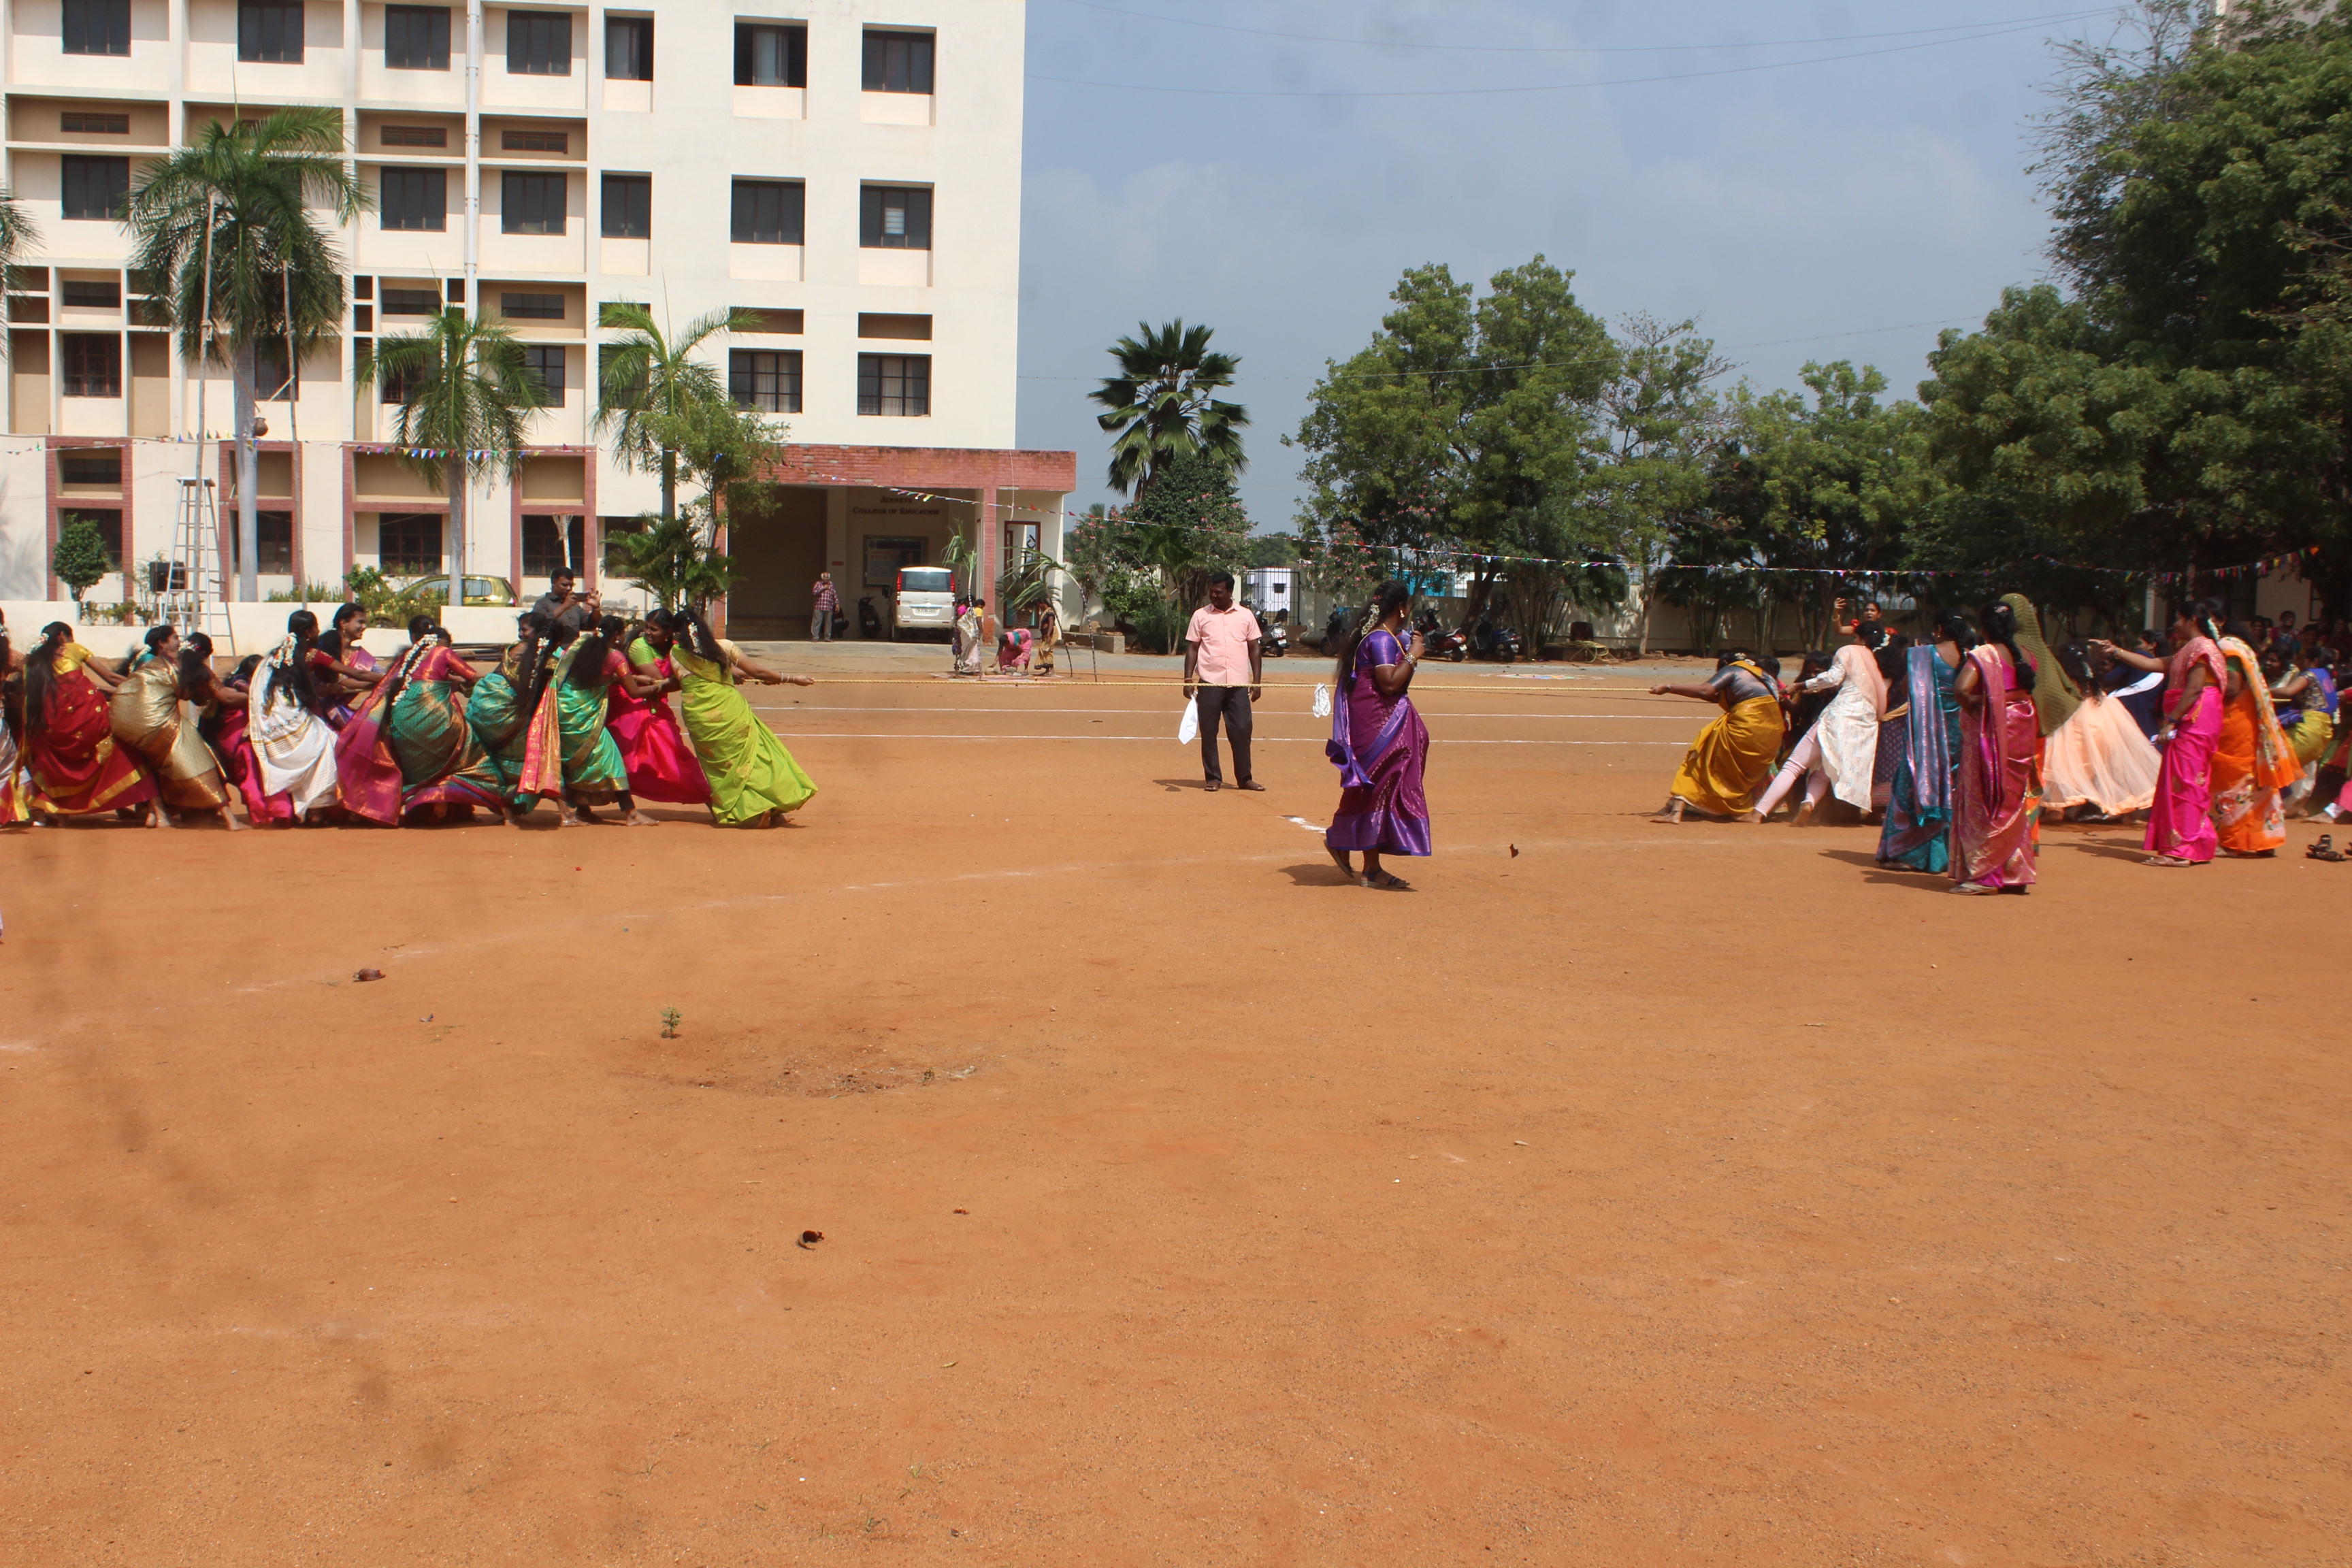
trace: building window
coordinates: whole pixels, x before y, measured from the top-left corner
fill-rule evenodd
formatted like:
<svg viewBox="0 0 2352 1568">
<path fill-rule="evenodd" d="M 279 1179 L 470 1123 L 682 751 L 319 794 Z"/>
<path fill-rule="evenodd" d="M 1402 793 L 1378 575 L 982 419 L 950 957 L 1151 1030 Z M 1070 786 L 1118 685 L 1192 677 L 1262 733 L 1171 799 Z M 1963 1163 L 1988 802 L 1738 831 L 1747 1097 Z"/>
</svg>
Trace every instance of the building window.
<svg viewBox="0 0 2352 1568">
<path fill-rule="evenodd" d="M 129 158 L 68 154 L 62 157 L 62 216 L 68 219 L 114 219 L 129 187 Z"/>
<path fill-rule="evenodd" d="M 441 169 L 383 168 L 380 179 L 380 224 L 383 230 L 439 231 L 446 230 L 446 172 Z"/>
<path fill-rule="evenodd" d="M 62 449 L 58 458 L 59 482 L 64 485 L 101 487 L 120 489 L 122 479 L 122 455 L 120 447 Z"/>
<path fill-rule="evenodd" d="M 608 17 L 606 26 L 606 74 L 609 79 L 649 81 L 653 79 L 653 19 L 649 17 Z"/>
<path fill-rule="evenodd" d="M 861 190 L 861 246 L 865 247 L 926 249 L 931 248 L 932 192 L 927 188 L 909 188 L 867 185 Z"/>
<path fill-rule="evenodd" d="M 113 310 L 121 307 L 121 285 L 113 279 L 98 280 L 66 279 L 60 284 L 62 304 L 68 308 Z"/>
<path fill-rule="evenodd" d="M 733 403 L 740 407 L 772 413 L 796 413 L 802 410 L 802 353 L 787 351 L 730 350 L 729 362 L 730 389 Z"/>
<path fill-rule="evenodd" d="M 436 289 L 403 289 L 386 286 L 383 290 L 382 309 L 384 316 L 432 316 L 437 314 L 441 307 L 441 296 Z"/>
<path fill-rule="evenodd" d="M 891 416 L 921 416 L 929 415 L 929 384 L 930 356 L 862 354 L 858 356 L 858 414 Z"/>
<path fill-rule="evenodd" d="M 289 399 L 294 391 L 294 369 L 283 337 L 257 340 L 254 346 L 254 360 L 257 399 L 262 401 L 279 401 Z"/>
<path fill-rule="evenodd" d="M 647 524 L 642 516 L 619 516 L 607 514 L 599 517 L 599 532 L 604 573 L 609 575 L 625 573 L 630 565 L 626 541 L 647 531 Z"/>
<path fill-rule="evenodd" d="M 76 111 L 63 111 L 60 116 L 61 132 L 80 134 L 128 135 L 130 129 L 130 116 L 126 113 Z"/>
<path fill-rule="evenodd" d="M 566 174 L 509 171 L 502 175 L 502 231 L 509 234 L 562 235 L 567 232 Z"/>
<path fill-rule="evenodd" d="M 60 510 L 58 521 L 60 533 L 79 522 L 87 521 L 96 525 L 105 549 L 108 573 L 120 573 L 122 569 L 123 542 L 121 513 L 119 510 Z"/>
<path fill-rule="evenodd" d="M 508 73 L 568 77 L 572 67 L 571 29 L 572 19 L 569 14 L 510 10 L 508 14 Z"/>
<path fill-rule="evenodd" d="M 394 374 L 383 372 L 377 370 L 380 402 L 384 405 L 389 406 L 405 404 L 419 385 L 422 378 L 421 373 L 413 371 L 407 374 Z"/>
<path fill-rule="evenodd" d="M 562 321 L 566 314 L 564 297 L 560 293 L 530 292 L 502 292 L 500 299 L 500 314 L 510 319 Z"/>
<path fill-rule="evenodd" d="M 300 0 L 240 0 L 238 14 L 238 60 L 250 63 L 302 63 L 304 57 L 303 5 Z"/>
<path fill-rule="evenodd" d="M 731 238 L 736 243 L 803 245 L 804 223 L 804 186 L 803 183 L 738 179 L 733 182 Z"/>
<path fill-rule="evenodd" d="M 444 520 L 439 513 L 384 513 L 379 519 L 379 568 L 388 574 L 404 575 L 434 574 L 441 570 Z"/>
<path fill-rule="evenodd" d="M 390 5 L 385 7 L 385 64 L 388 68 L 446 71 L 450 68 L 450 11 L 448 7 Z"/>
<path fill-rule="evenodd" d="M 646 238 L 650 234 L 650 175 L 645 174 L 607 174 L 603 177 L 602 231 L 605 237 Z"/>
<path fill-rule="evenodd" d="M 740 86 L 804 88 L 806 84 L 806 26 L 738 22 L 736 29 L 735 83 Z"/>
<path fill-rule="evenodd" d="M 868 28 L 864 35 L 863 90 L 921 94 L 933 93 L 935 37 L 934 34 L 891 31 Z"/>
<path fill-rule="evenodd" d="M 560 345 L 524 345 L 523 352 L 526 371 L 539 383 L 542 395 L 541 406 L 551 408 L 565 407 L 565 349 Z"/>
<path fill-rule="evenodd" d="M 379 142 L 383 147 L 446 148 L 447 143 L 446 127 L 429 126 L 384 125 L 379 128 Z"/>
<path fill-rule="evenodd" d="M 62 51 L 70 55 L 126 56 L 130 54 L 130 0 L 63 0 Z"/>
<path fill-rule="evenodd" d="M 291 576 L 294 571 L 292 512 L 284 510 L 261 510 L 257 513 L 257 572 L 262 575 Z M 240 566 L 242 542 L 236 526 L 225 526 L 221 531 L 227 540 L 233 566 Z"/>
<path fill-rule="evenodd" d="M 550 575 L 560 567 L 579 568 L 584 562 L 584 517 L 524 513 L 523 520 L 523 575 L 533 580 Z"/>
<path fill-rule="evenodd" d="M 568 155 L 568 132 L 558 131 L 509 129 L 501 132 L 501 150 L 549 153 Z"/>
<path fill-rule="evenodd" d="M 63 395 L 68 397 L 113 398 L 121 396 L 121 341 L 113 333 L 62 333 L 60 339 L 64 367 Z"/>
</svg>

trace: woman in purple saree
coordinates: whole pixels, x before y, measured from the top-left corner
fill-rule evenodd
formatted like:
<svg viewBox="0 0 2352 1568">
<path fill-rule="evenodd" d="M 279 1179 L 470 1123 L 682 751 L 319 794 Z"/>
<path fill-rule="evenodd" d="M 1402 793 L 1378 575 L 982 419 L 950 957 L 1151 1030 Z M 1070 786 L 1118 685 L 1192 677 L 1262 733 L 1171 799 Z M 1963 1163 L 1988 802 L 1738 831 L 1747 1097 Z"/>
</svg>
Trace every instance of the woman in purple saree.
<svg viewBox="0 0 2352 1568">
<path fill-rule="evenodd" d="M 1362 886 L 1390 890 L 1410 890 L 1410 885 L 1381 867 L 1382 854 L 1428 856 L 1433 848 L 1423 778 L 1428 742 L 1427 730 L 1406 693 L 1423 647 L 1418 632 L 1405 642 L 1404 625 L 1411 595 L 1404 584 L 1382 582 L 1364 619 L 1339 641 L 1328 757 L 1341 771 L 1342 795 L 1326 838 L 1327 848 L 1343 873 L 1356 878 L 1349 853 L 1363 851 Z"/>
</svg>

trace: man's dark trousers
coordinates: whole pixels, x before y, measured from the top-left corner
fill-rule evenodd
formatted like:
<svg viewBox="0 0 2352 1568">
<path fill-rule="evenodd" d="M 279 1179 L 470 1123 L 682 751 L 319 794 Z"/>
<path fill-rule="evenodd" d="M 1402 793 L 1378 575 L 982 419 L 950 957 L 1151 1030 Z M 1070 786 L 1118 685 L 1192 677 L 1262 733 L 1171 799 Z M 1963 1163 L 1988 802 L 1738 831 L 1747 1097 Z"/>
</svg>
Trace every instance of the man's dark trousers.
<svg viewBox="0 0 2352 1568">
<path fill-rule="evenodd" d="M 1237 784 L 1245 785 L 1253 781 L 1250 749 L 1254 723 L 1248 687 L 1200 686 L 1196 694 L 1197 720 L 1206 782 L 1223 784 L 1217 743 L 1221 718 L 1229 728 Z"/>
</svg>

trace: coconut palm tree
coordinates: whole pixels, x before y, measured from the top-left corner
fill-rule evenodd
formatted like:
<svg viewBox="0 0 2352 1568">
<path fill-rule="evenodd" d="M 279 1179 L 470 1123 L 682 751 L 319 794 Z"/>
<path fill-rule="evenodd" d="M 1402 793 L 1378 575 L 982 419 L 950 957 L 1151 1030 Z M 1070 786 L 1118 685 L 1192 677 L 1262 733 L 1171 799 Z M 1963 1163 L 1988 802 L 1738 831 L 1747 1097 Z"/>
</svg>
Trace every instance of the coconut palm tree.
<svg viewBox="0 0 2352 1568">
<path fill-rule="evenodd" d="M 148 166 L 125 199 L 123 220 L 136 242 L 131 266 L 157 280 L 184 363 L 226 363 L 234 382 L 238 484 L 239 599 L 258 600 L 255 348 L 261 342 L 285 342 L 290 365 L 316 340 L 341 328 L 344 296 L 345 259 L 316 212 L 331 212 L 337 225 L 350 225 L 370 204 L 369 195 L 346 161 L 342 112 L 334 108 L 305 106 L 279 110 L 257 121 L 205 123 L 189 145 Z"/>
<path fill-rule="evenodd" d="M 25 210 L 11 190 L 0 186 L 0 269 L 21 265 L 23 258 L 39 245 L 43 237 L 37 225 Z"/>
<path fill-rule="evenodd" d="M 661 515 L 667 520 L 677 517 L 677 493 L 682 451 L 694 445 L 715 411 L 733 412 L 727 381 L 713 363 L 695 356 L 709 341 L 726 331 L 755 330 L 761 323 L 755 312 L 720 310 L 697 318 L 674 337 L 666 332 L 646 307 L 634 302 L 614 302 L 604 305 L 599 319 L 604 328 L 622 330 L 625 334 L 603 349 L 595 426 L 599 434 L 613 434 L 616 454 L 624 466 L 638 471 L 657 466 L 661 476 Z"/>
<path fill-rule="evenodd" d="M 398 405 L 394 426 L 398 461 L 430 485 L 446 486 L 449 508 L 452 602 L 463 605 L 469 483 L 486 474 L 513 480 L 524 455 L 530 413 L 547 404 L 547 392 L 528 365 L 522 347 L 506 325 L 453 306 L 441 310 L 422 332 L 378 340 L 371 378 L 394 395 Z"/>
<path fill-rule="evenodd" d="M 1115 434 L 1108 479 L 1120 494 L 1141 492 L 1168 458 L 1200 452 L 1218 457 L 1235 473 L 1246 466 L 1239 430 L 1250 422 L 1244 406 L 1213 398 L 1214 391 L 1232 385 L 1239 357 L 1207 350 L 1213 330 L 1202 324 L 1188 328 L 1181 319 L 1156 329 L 1139 321 L 1142 338 L 1122 337 L 1110 350 L 1120 370 L 1089 396 L 1109 411 L 1097 417 L 1101 429 Z"/>
</svg>

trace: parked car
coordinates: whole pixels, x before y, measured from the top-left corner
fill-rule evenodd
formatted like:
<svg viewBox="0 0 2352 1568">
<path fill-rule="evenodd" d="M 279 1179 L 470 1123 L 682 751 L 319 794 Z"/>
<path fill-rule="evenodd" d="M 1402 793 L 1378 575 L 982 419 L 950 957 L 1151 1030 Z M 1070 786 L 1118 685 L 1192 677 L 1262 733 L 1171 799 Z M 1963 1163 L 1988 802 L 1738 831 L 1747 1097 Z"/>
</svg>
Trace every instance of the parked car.
<svg viewBox="0 0 2352 1568">
<path fill-rule="evenodd" d="M 513 584 L 506 579 L 469 574 L 465 576 L 466 606 L 513 606 L 518 601 Z M 450 604 L 450 576 L 446 573 L 419 579 L 404 586 L 441 594 L 445 605 Z"/>
<path fill-rule="evenodd" d="M 955 620 L 954 571 L 945 566 L 904 566 L 898 573 L 890 620 L 890 637 L 895 640 L 914 632 L 933 632 L 952 637 Z"/>
</svg>

